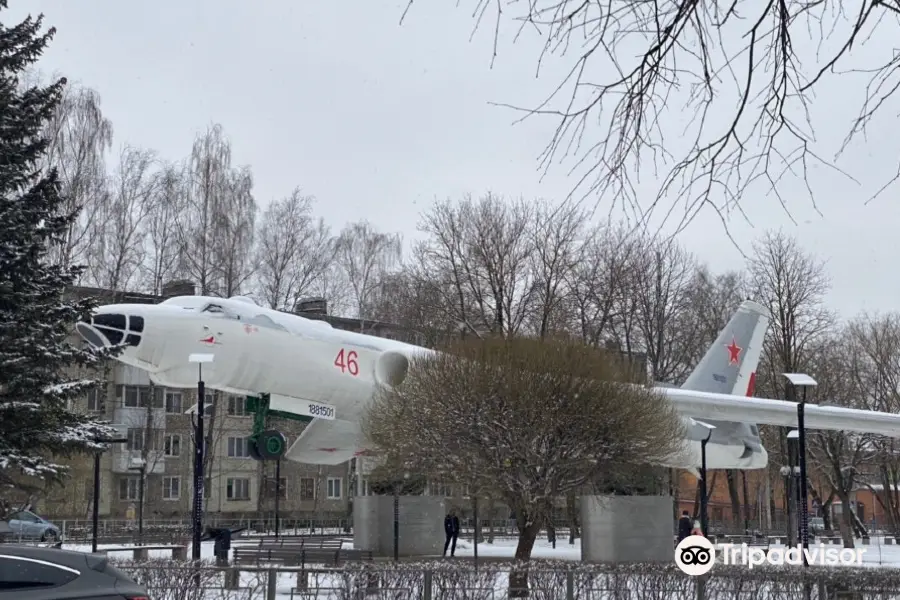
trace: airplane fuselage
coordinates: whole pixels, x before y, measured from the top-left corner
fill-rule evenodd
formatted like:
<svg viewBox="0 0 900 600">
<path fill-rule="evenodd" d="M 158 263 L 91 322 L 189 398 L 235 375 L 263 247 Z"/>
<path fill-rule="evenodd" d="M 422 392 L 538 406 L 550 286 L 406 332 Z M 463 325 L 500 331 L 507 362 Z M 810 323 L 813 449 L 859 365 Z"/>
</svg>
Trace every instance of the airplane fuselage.
<svg viewBox="0 0 900 600">
<path fill-rule="evenodd" d="M 201 376 L 199 365 L 189 362 L 190 354 L 214 354 L 213 362 L 202 364 L 202 378 L 207 388 L 240 395 L 270 394 L 270 409 L 334 421 L 346 440 L 346 446 L 336 450 L 330 442 L 326 457 L 312 452 L 287 453 L 291 459 L 337 465 L 358 453 L 358 422 L 379 386 L 397 386 L 406 378 L 411 358 L 434 351 L 392 340 L 332 328 L 328 323 L 261 307 L 245 300 L 189 296 L 170 299 L 158 305 L 127 304 L 106 306 L 97 312 L 91 324 L 79 323 L 79 333 L 91 343 L 108 345 L 131 339 L 131 343 L 116 360 L 147 371 L 153 383 L 171 388 L 194 389 Z M 735 423 L 735 428 L 715 430 L 707 446 L 708 468 L 765 468 L 768 455 L 744 423 Z M 690 434 L 697 425 L 687 416 L 683 418 L 689 433 L 681 454 L 672 458 L 671 467 L 695 467 L 700 461 L 699 437 Z M 753 452 L 747 453 L 748 444 L 757 444 Z"/>
</svg>

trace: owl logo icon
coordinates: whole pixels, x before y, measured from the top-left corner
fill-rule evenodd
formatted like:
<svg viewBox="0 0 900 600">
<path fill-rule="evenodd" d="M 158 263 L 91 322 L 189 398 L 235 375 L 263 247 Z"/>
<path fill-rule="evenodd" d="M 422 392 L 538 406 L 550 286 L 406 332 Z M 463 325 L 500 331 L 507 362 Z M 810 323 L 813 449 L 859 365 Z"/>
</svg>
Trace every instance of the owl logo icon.
<svg viewBox="0 0 900 600">
<path fill-rule="evenodd" d="M 676 546 L 674 556 L 676 565 L 686 574 L 692 576 L 700 576 L 709 572 L 715 563 L 715 547 L 707 538 L 697 535 L 693 535 L 685 538 Z"/>
</svg>

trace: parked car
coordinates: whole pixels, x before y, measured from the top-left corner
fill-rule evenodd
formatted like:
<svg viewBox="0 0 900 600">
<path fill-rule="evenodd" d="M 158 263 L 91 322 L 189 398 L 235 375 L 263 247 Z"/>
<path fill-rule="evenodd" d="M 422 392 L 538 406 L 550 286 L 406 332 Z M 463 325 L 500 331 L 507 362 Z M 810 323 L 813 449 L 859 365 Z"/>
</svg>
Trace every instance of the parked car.
<svg viewBox="0 0 900 600">
<path fill-rule="evenodd" d="M 17 545 L 0 546 L 0 600 L 56 600 L 60 598 L 71 600 L 150 600 L 147 591 L 124 573 L 110 564 L 105 556 L 41 547 Z"/>
<path fill-rule="evenodd" d="M 56 525 L 32 512 L 27 510 L 22 510 L 10 514 L 5 520 L 8 524 L 14 535 L 29 538 L 39 539 L 45 542 L 54 542 L 60 539 L 60 529 Z"/>
<path fill-rule="evenodd" d="M 823 517 L 810 517 L 808 521 L 808 532 L 812 535 L 818 536 L 823 534 L 825 531 L 825 525 Z"/>
</svg>

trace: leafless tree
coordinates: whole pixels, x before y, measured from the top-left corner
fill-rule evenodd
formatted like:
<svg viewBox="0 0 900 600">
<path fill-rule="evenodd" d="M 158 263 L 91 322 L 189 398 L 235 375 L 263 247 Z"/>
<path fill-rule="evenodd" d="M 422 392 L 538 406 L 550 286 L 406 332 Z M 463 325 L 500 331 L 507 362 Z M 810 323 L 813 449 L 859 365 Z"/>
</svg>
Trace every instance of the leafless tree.
<svg viewBox="0 0 900 600">
<path fill-rule="evenodd" d="M 273 309 L 293 310 L 298 300 L 310 295 L 314 284 L 322 275 L 332 258 L 329 228 L 322 219 L 315 219 L 312 213 L 313 197 L 304 195 L 298 187 L 289 196 L 272 202 L 263 213 L 257 234 L 256 257 L 256 285 L 260 299 Z"/>
<path fill-rule="evenodd" d="M 533 251 L 530 256 L 530 270 L 534 279 L 534 292 L 531 305 L 534 332 L 542 338 L 552 333 L 564 331 L 569 324 L 567 300 L 569 289 L 565 282 L 573 270 L 583 259 L 583 237 L 588 214 L 579 204 L 568 202 L 557 205 L 538 200 L 529 229 Z"/>
<path fill-rule="evenodd" d="M 850 375 L 854 381 L 861 397 L 867 399 L 867 408 L 892 413 L 900 412 L 900 398 L 897 393 L 900 388 L 900 315 L 893 313 L 879 315 L 863 314 L 850 322 L 847 332 L 851 346 L 850 358 L 851 364 Z M 877 452 L 873 476 L 862 483 L 870 488 L 887 518 L 887 524 L 894 533 L 900 533 L 900 504 L 896 492 L 900 487 L 900 447 L 895 439 L 876 437 L 873 441 L 873 446 Z"/>
<path fill-rule="evenodd" d="M 349 224 L 342 230 L 335 241 L 335 260 L 342 270 L 352 291 L 357 317 L 362 321 L 366 320 L 371 306 L 375 300 L 374 296 L 377 292 L 382 278 L 398 266 L 402 258 L 402 241 L 399 234 L 388 234 L 377 231 L 366 221 Z"/>
<path fill-rule="evenodd" d="M 689 364 L 690 342 L 684 337 L 691 333 L 678 329 L 679 320 L 688 308 L 688 288 L 695 269 L 694 259 L 682 248 L 672 241 L 646 243 L 633 272 L 635 279 L 633 300 L 636 304 L 636 322 L 653 381 L 659 382 L 680 383 L 688 374 L 694 365 Z"/>
<path fill-rule="evenodd" d="M 327 299 L 329 313 L 342 315 L 351 314 L 356 310 L 353 291 L 342 266 L 334 259 L 335 253 L 334 246 L 336 239 L 332 238 L 329 242 L 328 263 L 317 280 L 313 282 L 311 289 L 311 295 Z"/>
<path fill-rule="evenodd" d="M 537 68 L 553 58 L 572 61 L 570 70 L 548 98 L 535 108 L 520 109 L 524 115 L 544 115 L 559 122 L 542 158 L 545 167 L 564 158 L 572 158 L 579 195 L 593 192 L 643 216 L 658 205 L 666 215 L 683 203 L 683 225 L 706 205 L 723 215 L 737 208 L 748 189 L 758 196 L 774 194 L 786 209 L 789 197 L 781 194 L 791 177 L 798 173 L 815 207 L 809 168 L 821 167 L 816 174 L 836 170 L 837 162 L 822 157 L 838 154 L 867 127 L 879 111 L 890 112 L 900 61 L 892 52 L 878 59 L 860 60 L 849 52 L 867 43 L 883 46 L 900 16 L 896 2 L 865 0 L 849 6 L 846 2 L 789 0 L 777 2 L 672 0 L 668 2 L 541 0 L 512 4 L 501 0 L 471 0 L 478 26 L 488 20 L 494 33 L 494 57 L 506 22 L 511 20 L 521 36 L 536 35 L 542 44 Z M 825 148 L 814 133 L 822 123 L 814 120 L 816 91 L 834 74 L 858 73 L 864 97 L 857 118 L 849 120 L 846 140 L 837 148 Z M 646 186 L 637 185 L 645 171 L 662 174 L 655 196 L 646 204 Z M 834 114 L 818 111 L 826 129 L 834 129 Z"/>
<path fill-rule="evenodd" d="M 112 123 L 102 114 L 100 95 L 93 89 L 70 83 L 64 90 L 63 96 L 55 112 L 47 124 L 46 134 L 50 142 L 45 158 L 45 167 L 54 167 L 58 170 L 62 187 L 61 196 L 65 201 L 62 208 L 68 214 L 80 209 L 79 218 L 72 225 L 66 235 L 50 252 L 54 262 L 66 266 L 85 262 L 89 251 L 90 225 L 96 222 L 108 196 L 106 188 L 106 153 L 111 149 L 113 134 Z"/>
<path fill-rule="evenodd" d="M 111 290 L 129 290 L 144 263 L 144 221 L 153 210 L 153 201 L 159 181 L 156 171 L 156 156 L 154 152 L 125 145 L 120 154 L 119 159 L 110 181 L 109 201 L 103 203 L 95 214 L 95 220 L 90 224 L 89 268 L 93 281 L 100 288 Z"/>
<path fill-rule="evenodd" d="M 865 528 L 852 508 L 851 493 L 870 476 L 869 467 L 875 463 L 877 452 L 873 435 L 839 431 L 813 431 L 808 434 L 808 452 L 814 469 L 826 479 L 828 485 L 841 501 L 840 529 L 845 547 L 852 548 L 854 544 L 854 533 L 866 534 Z M 845 331 L 839 331 L 810 348 L 809 364 L 818 384 L 816 393 L 820 401 L 851 408 L 866 409 L 870 407 L 866 391 L 867 382 L 862 382 L 854 375 L 854 345 Z"/>
<path fill-rule="evenodd" d="M 575 329 L 584 343 L 594 346 L 605 345 L 616 338 L 616 328 L 619 323 L 626 339 L 630 338 L 627 326 L 631 321 L 623 314 L 634 301 L 634 275 L 645 240 L 635 236 L 625 228 L 611 224 L 603 224 L 594 228 L 587 236 L 579 253 L 580 259 L 567 275 L 572 318 L 575 322 Z"/>
<path fill-rule="evenodd" d="M 808 363 L 810 350 L 829 330 L 834 322 L 834 315 L 825 307 L 824 300 L 830 284 L 822 262 L 802 249 L 796 240 L 781 232 L 768 232 L 753 245 L 753 252 L 748 265 L 749 289 L 756 299 L 770 310 L 770 324 L 758 370 L 757 387 L 761 396 L 794 400 L 794 389 L 781 374 L 803 372 Z M 761 435 L 770 451 L 769 479 L 776 480 L 779 476 L 779 468 L 787 464 L 787 428 L 773 428 L 763 427 Z M 789 498 L 785 494 L 783 506 L 789 506 Z M 774 497 L 770 497 L 770 506 L 774 508 Z"/>
<path fill-rule="evenodd" d="M 179 257 L 179 223 L 182 219 L 186 206 L 188 190 L 184 165 L 174 163 L 163 166 L 158 174 L 157 185 L 153 187 L 154 192 L 150 199 L 150 208 L 143 222 L 144 254 L 146 258 L 142 264 L 142 273 L 143 287 L 155 295 L 160 295 L 164 284 L 174 278 L 177 274 Z"/>
<path fill-rule="evenodd" d="M 189 194 L 186 210 L 182 213 L 179 224 L 180 258 L 179 272 L 198 284 L 200 295 L 221 294 L 217 270 L 220 266 L 215 263 L 215 247 L 223 242 L 217 239 L 217 226 L 233 183 L 231 171 L 231 147 L 220 125 L 214 124 L 195 139 L 188 167 Z"/>
<path fill-rule="evenodd" d="M 404 265 L 402 269 L 383 278 L 377 297 L 377 301 L 370 311 L 370 317 L 379 321 L 400 325 L 408 334 L 407 342 L 431 347 L 460 333 L 459 324 L 451 307 L 447 307 L 447 294 L 442 283 L 429 278 L 416 263 Z"/>
<path fill-rule="evenodd" d="M 437 203 L 424 215 L 420 230 L 429 237 L 415 248 L 415 257 L 423 272 L 433 281 L 441 282 L 441 289 L 447 293 L 447 306 L 452 307 L 456 321 L 478 336 L 484 331 L 506 336 L 519 334 L 529 313 L 535 288 L 530 259 L 535 248 L 529 227 L 534 215 L 534 205 L 523 200 L 511 202 L 489 193 L 477 200 L 467 197 L 457 204 L 450 201 Z"/>
<path fill-rule="evenodd" d="M 214 215 L 212 226 L 214 234 L 214 242 L 209 251 L 213 260 L 216 287 L 219 293 L 225 297 L 240 295 L 253 274 L 253 246 L 257 205 L 252 193 L 253 179 L 248 166 L 229 171 L 225 189 Z"/>
<path fill-rule="evenodd" d="M 473 489 L 495 489 L 515 513 L 520 534 L 515 558 L 528 561 L 538 532 L 552 513 L 552 501 L 584 486 L 615 465 L 657 463 L 679 452 L 683 434 L 671 403 L 648 388 L 621 384 L 631 375 L 614 354 L 556 340 L 490 338 L 485 340 L 470 338 L 453 343 L 435 356 L 414 361 L 408 378 L 400 388 L 377 397 L 363 422 L 364 431 L 390 470 L 412 472 L 433 479 L 470 483 Z M 528 572 L 511 574 L 511 588 L 520 588 Z"/>
<path fill-rule="evenodd" d="M 800 372 L 804 365 L 805 355 L 813 344 L 828 331 L 835 321 L 833 313 L 824 305 L 825 295 L 830 290 L 830 282 L 822 261 L 802 249 L 797 240 L 781 232 L 768 232 L 753 245 L 753 254 L 748 263 L 749 288 L 758 301 L 769 308 L 771 320 L 758 380 L 768 397 L 784 397 L 793 401 L 793 388 L 780 374 L 787 372 Z"/>
</svg>

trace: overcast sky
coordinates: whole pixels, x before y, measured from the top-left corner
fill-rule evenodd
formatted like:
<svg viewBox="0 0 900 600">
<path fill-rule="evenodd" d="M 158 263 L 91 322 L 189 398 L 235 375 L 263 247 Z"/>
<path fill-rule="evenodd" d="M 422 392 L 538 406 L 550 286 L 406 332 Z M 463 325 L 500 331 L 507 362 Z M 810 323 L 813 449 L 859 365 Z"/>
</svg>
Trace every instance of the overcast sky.
<svg viewBox="0 0 900 600">
<path fill-rule="evenodd" d="M 220 122 L 233 143 L 233 162 L 252 166 L 257 199 L 261 206 L 299 186 L 318 199 L 317 210 L 335 229 L 352 220 L 367 219 L 379 227 L 414 239 L 418 213 L 435 199 L 490 191 L 509 196 L 564 198 L 575 184 L 562 165 L 541 181 L 537 160 L 557 122 L 538 118 L 513 126 L 517 113 L 489 105 L 490 101 L 532 107 L 551 91 L 571 60 L 554 61 L 535 79 L 535 59 L 541 45 L 532 35 L 512 46 L 507 35 L 493 69 L 490 65 L 492 38 L 488 29 L 470 40 L 473 23 L 468 5 L 458 8 L 453 0 L 419 2 L 400 26 L 405 0 L 306 1 L 160 0 L 151 3 L 114 0 L 12 0 L 2 19 L 8 23 L 41 11 L 59 32 L 40 67 L 46 72 L 57 71 L 100 92 L 105 113 L 114 123 L 116 142 L 153 148 L 171 160 L 188 155 L 195 134 L 212 122 Z M 835 285 L 829 302 L 846 316 L 861 310 L 891 310 L 898 307 L 900 285 L 896 262 L 900 214 L 895 191 L 865 206 L 873 187 L 828 177 L 823 170 L 813 172 L 820 216 L 804 198 L 799 180 L 782 184 L 798 224 L 794 225 L 774 199 L 760 194 L 746 200 L 751 225 L 736 216 L 730 231 L 744 249 L 766 228 L 782 227 L 800 238 L 805 247 L 826 259 Z M 726 237 L 716 214 L 704 211 L 679 238 L 686 247 L 717 270 L 741 267 L 741 253 Z M 899 153 L 893 119 L 854 150 L 846 161 L 862 184 L 877 179 L 880 185 L 896 167 Z M 856 110 L 843 86 L 836 83 L 820 91 L 818 137 L 841 141 Z"/>
</svg>

